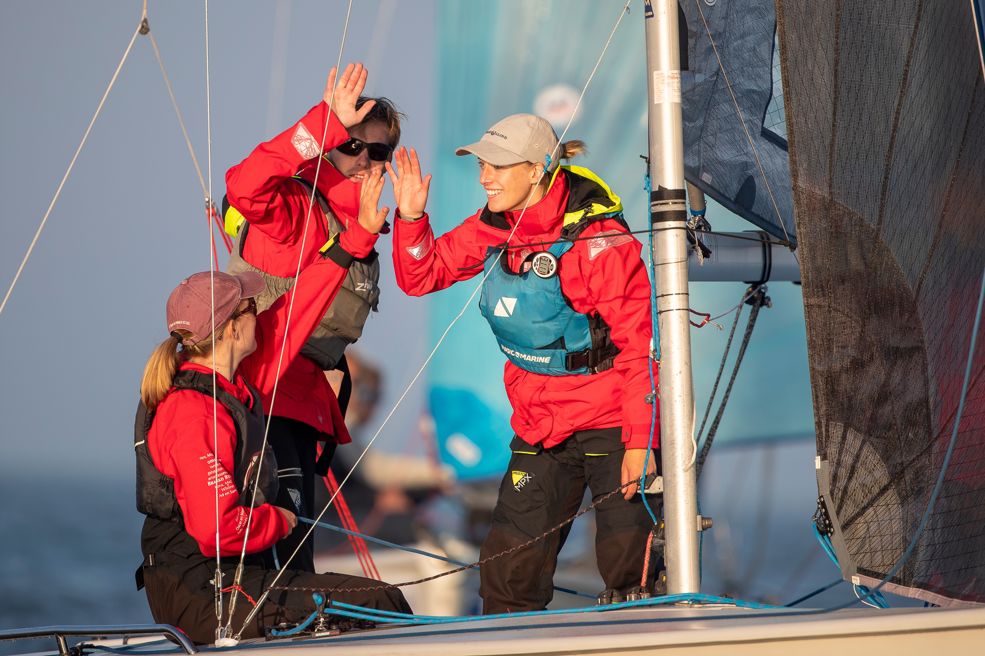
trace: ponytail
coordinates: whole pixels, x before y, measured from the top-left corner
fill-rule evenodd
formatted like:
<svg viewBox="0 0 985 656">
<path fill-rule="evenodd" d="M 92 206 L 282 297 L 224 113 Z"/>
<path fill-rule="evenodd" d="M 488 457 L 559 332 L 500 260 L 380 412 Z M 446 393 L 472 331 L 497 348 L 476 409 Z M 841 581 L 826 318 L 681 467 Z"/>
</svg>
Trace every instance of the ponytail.
<svg viewBox="0 0 985 656">
<path fill-rule="evenodd" d="M 569 160 L 581 154 L 584 154 L 588 152 L 585 142 L 578 140 L 572 140 L 561 143 L 558 150 L 558 159 Z"/>
<path fill-rule="evenodd" d="M 172 385 L 174 376 L 182 360 L 182 356 L 177 349 L 180 343 L 178 338 L 172 335 L 157 346 L 149 358 L 145 367 L 140 389 L 141 400 L 149 410 L 153 410 L 162 400 Z"/>
<path fill-rule="evenodd" d="M 156 347 L 146 363 L 140 389 L 141 400 L 149 410 L 153 410 L 163 399 L 172 386 L 174 377 L 180 365 L 190 356 L 206 356 L 212 351 L 212 338 L 207 338 L 195 345 L 183 345 L 180 352 L 177 347 L 182 344 L 181 340 L 190 337 L 191 333 L 178 330 Z M 217 336 L 222 331 L 216 330 Z"/>
</svg>

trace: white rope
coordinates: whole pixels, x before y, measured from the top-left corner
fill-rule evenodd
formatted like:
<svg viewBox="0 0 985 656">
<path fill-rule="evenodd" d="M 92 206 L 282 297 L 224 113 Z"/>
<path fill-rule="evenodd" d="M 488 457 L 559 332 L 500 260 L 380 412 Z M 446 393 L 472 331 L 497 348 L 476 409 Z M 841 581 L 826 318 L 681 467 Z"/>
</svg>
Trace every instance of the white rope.
<svg viewBox="0 0 985 656">
<path fill-rule="evenodd" d="M 212 166 L 211 147 L 210 70 L 208 7 L 208 0 L 204 0 L 205 82 L 206 99 L 208 188 L 203 185 L 203 191 L 205 195 L 209 252 L 211 333 L 213 436 L 213 477 L 215 494 L 214 501 L 216 524 L 215 542 L 216 546 L 215 572 L 213 581 L 217 622 L 216 642 L 225 637 L 224 631 L 228 631 L 228 626 L 222 627 L 223 610 L 221 597 L 222 583 L 221 556 L 221 523 L 219 504 L 219 494 L 220 466 L 218 444 L 217 407 L 216 335 L 215 300 L 215 276 L 217 264 L 214 243 L 211 209 Z M 202 174 L 179 112 L 179 118 L 200 182 L 202 182 Z M 230 601 L 229 617 L 231 618 L 235 607 L 235 592 Z"/>
<path fill-rule="evenodd" d="M 144 12 L 139 23 L 132 36 L 119 63 L 116 68 L 108 85 L 98 104 L 97 108 L 85 131 L 80 143 L 74 154 L 66 171 L 62 178 L 50 203 L 30 244 L 0 305 L 0 313 L 1 315 L 20 277 L 51 214 L 69 176 L 109 95 L 122 69 L 143 26 L 143 22 L 146 17 L 146 2 L 145 0 Z"/>
<path fill-rule="evenodd" d="M 496 264 L 507 250 L 503 249 L 473 291 L 461 309 L 448 325 L 427 357 L 372 437 L 368 442 L 344 478 L 340 481 L 336 490 L 314 521 L 319 522 L 332 505 L 335 499 L 379 436 L 434 357 L 453 327 L 464 314 L 482 288 L 482 285 L 495 268 Z M 573 120 L 579 106 L 594 76 L 631 1 L 627 0 L 592 71 L 583 88 L 575 107 L 552 154 L 552 162 L 558 149 Z M 537 185 L 535 184 L 528 195 L 515 224 L 506 241 L 507 245 L 514 235 L 522 220 Z M 300 549 L 305 540 L 309 539 L 316 525 L 312 523 L 287 562 L 289 562 Z M 257 609 L 268 594 L 266 593 L 257 604 Z M 541 180 L 547 173 L 546 168 L 541 171 Z M 276 577 L 271 586 L 277 583 Z"/>
<path fill-rule="evenodd" d="M 182 113 L 179 107 L 167 72 L 155 38 L 153 32 L 149 32 L 148 35 L 150 39 L 155 56 L 157 60 L 174 110 L 197 176 L 202 190 L 203 197 L 209 198 L 210 194 L 208 190 L 185 124 Z"/>
<path fill-rule="evenodd" d="M 762 177 L 781 228 L 788 243 L 791 241 L 780 211 L 768 177 L 766 174 L 757 149 L 751 137 L 742 112 L 740 108 L 731 83 L 720 56 L 718 49 L 707 22 L 699 0 L 694 0 L 695 4 L 703 23 L 717 60 L 721 72 L 738 116 L 739 121 L 756 161 L 757 167 Z"/>
<path fill-rule="evenodd" d="M 270 424 L 283 363 L 296 294 L 292 293 L 285 322 L 284 336 L 282 341 L 272 389 L 263 438 L 261 452 L 267 447 Z M 299 248 L 294 287 L 296 289 L 301 273 L 310 221 L 316 203 L 317 185 L 323 158 L 318 156 Z M 331 91 L 319 152 L 323 153 L 328 131 L 328 127 L 334 107 L 334 100 L 352 9 L 352 0 L 349 0 L 337 59 L 335 84 Z M 243 622 L 236 636 L 237 641 L 243 630 L 252 620 L 268 596 L 270 588 L 276 584 L 298 551 L 301 545 L 311 532 L 310 528 L 295 550 L 283 565 Z M 246 546 L 249 535 L 256 496 L 257 486 L 254 486 L 253 500 L 249 511 L 237 577 L 234 583 L 233 598 L 240 583 L 239 576 L 246 553 Z M 257 470 L 258 480 L 263 466 L 262 457 Z"/>
</svg>

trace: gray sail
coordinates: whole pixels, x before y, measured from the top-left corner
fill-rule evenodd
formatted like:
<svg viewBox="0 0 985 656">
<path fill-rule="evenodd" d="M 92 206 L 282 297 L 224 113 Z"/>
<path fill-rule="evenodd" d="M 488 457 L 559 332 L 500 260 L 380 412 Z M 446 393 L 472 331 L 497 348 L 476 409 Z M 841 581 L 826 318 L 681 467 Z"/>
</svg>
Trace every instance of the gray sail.
<svg viewBox="0 0 985 656">
<path fill-rule="evenodd" d="M 796 244 L 782 92 L 779 71 L 779 54 L 776 46 L 774 0 L 749 0 L 742 2 L 713 2 L 681 0 L 680 4 L 686 23 L 687 45 L 686 59 L 682 55 L 682 98 L 684 118 L 685 172 L 687 180 L 728 209 L 777 237 Z"/>
<path fill-rule="evenodd" d="M 958 1 L 874 0 L 863 2 L 777 0 L 788 135 L 815 412 L 820 488 L 843 573 L 867 585 L 882 580 L 899 563 L 923 516 L 954 428 L 985 260 L 985 91 L 971 3 Z M 964 412 L 958 427 L 958 439 L 940 497 L 908 561 L 890 581 L 889 590 L 937 603 L 985 602 L 985 342 L 979 334 Z"/>
</svg>

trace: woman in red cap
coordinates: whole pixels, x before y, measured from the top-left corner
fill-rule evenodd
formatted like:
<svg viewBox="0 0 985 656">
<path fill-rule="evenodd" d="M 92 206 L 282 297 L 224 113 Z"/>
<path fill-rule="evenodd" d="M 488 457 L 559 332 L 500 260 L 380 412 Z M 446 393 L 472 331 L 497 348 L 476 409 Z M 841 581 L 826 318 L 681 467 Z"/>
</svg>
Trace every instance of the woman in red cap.
<svg viewBox="0 0 985 656">
<path fill-rule="evenodd" d="M 263 636 L 265 627 L 300 622 L 315 610 L 310 591 L 275 589 L 265 601 L 260 598 L 277 576 L 272 547 L 298 524 L 293 511 L 273 505 L 277 494 L 276 464 L 265 448 L 261 396 L 272 392 L 285 335 L 284 363 L 291 363 L 335 296 L 352 262 L 371 251 L 389 209 L 377 209 L 384 180 L 372 176 L 362 183 L 359 217 L 325 251 L 323 258 L 306 269 L 293 290 L 276 301 L 269 310 L 258 314 L 255 297 L 265 290 L 262 276 L 249 271 L 235 275 L 205 272 L 186 278 L 172 293 L 166 306 L 169 337 L 153 352 L 145 368 L 135 429 L 137 461 L 137 507 L 146 517 L 140 541 L 144 558 L 137 580 L 144 585 L 154 620 L 179 627 L 200 644 L 215 639 L 221 608 L 223 625 L 228 619 L 228 603 L 241 553 L 246 555 L 231 627 L 245 638 Z M 387 610 L 410 611 L 400 591 L 383 587 L 358 593 L 339 590 L 378 584 L 359 577 L 288 570 L 281 572 L 276 586 L 322 589 L 330 598 Z M 252 604 L 264 603 L 252 622 L 242 626 Z M 221 585 L 213 583 L 219 566 Z"/>
<path fill-rule="evenodd" d="M 620 487 L 624 492 L 596 506 L 596 550 L 598 567 L 607 587 L 599 602 L 611 602 L 651 591 L 655 567 L 642 577 L 652 523 L 636 491 L 647 460 L 647 473 L 654 472 L 659 456 L 647 455 L 652 413 L 648 359 L 652 331 L 649 281 L 640 254 L 642 248 L 623 221 L 621 200 L 589 169 L 558 164 L 585 149 L 580 141 L 560 143 L 549 122 L 532 114 L 515 114 L 492 125 L 476 143 L 458 149 L 456 154 L 478 157 L 478 180 L 487 195 L 487 205 L 436 239 L 425 211 L 430 176 L 422 177 L 415 151 L 397 150 L 391 176 L 399 212 L 394 234 L 393 253 L 397 283 L 409 295 L 422 295 L 482 275 L 481 309 L 506 357 L 504 380 L 512 410 L 512 455 L 481 552 L 482 559 L 510 550 L 509 557 L 493 559 L 481 567 L 480 593 L 486 614 L 544 609 L 552 597 L 552 578 L 568 529 L 548 531 L 576 512 L 588 487 L 595 499 Z"/>
</svg>

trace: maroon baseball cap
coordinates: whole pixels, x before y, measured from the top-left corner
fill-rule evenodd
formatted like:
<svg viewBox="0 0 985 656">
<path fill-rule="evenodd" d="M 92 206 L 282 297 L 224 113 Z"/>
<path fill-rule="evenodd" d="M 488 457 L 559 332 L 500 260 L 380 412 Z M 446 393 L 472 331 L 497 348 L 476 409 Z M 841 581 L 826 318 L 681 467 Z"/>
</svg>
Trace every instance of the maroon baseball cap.
<svg viewBox="0 0 985 656">
<path fill-rule="evenodd" d="M 248 271 L 233 275 L 221 272 L 204 271 L 193 275 L 185 279 L 173 290 L 168 299 L 166 308 L 168 332 L 183 330 L 192 334 L 183 342 L 190 346 L 196 344 L 212 334 L 213 330 L 231 317 L 242 300 L 256 296 L 265 290 L 264 278 L 256 272 Z M 215 325 L 212 324 L 213 283 L 214 285 L 214 311 Z"/>
</svg>

